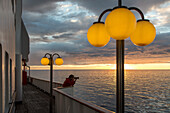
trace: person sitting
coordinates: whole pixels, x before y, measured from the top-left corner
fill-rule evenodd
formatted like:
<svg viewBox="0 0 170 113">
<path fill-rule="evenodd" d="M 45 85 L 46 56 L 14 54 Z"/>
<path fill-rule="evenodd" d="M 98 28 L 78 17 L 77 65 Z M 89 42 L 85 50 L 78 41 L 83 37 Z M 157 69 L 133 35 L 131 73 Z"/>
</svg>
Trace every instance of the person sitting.
<svg viewBox="0 0 170 113">
<path fill-rule="evenodd" d="M 68 79 L 67 77 L 63 84 L 63 87 L 73 87 L 77 79 L 78 78 L 73 77 L 75 76 L 71 74 Z"/>
</svg>

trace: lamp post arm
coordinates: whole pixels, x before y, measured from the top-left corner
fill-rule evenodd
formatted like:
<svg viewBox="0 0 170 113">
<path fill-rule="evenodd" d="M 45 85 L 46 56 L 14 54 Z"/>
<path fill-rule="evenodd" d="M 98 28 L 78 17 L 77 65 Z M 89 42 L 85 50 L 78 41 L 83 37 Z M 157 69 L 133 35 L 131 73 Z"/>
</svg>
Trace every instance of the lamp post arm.
<svg viewBox="0 0 170 113">
<path fill-rule="evenodd" d="M 48 54 L 49 55 L 51 59 L 52 55 L 53 54 L 47 53 L 45 54 L 45 58 Z"/>
<path fill-rule="evenodd" d="M 55 53 L 54 52 L 53 56 L 57 55 L 60 59 L 61 58 L 59 54 Z"/>
<path fill-rule="evenodd" d="M 107 9 L 103 11 L 100 15 L 98 19 L 98 22 L 101 22 L 101 19 L 103 15 L 107 12 L 114 10 L 112 9 Z"/>
<path fill-rule="evenodd" d="M 137 11 L 140 15 L 143 21 L 144 19 L 144 15 L 142 11 L 138 8 L 134 7 L 131 7 L 127 9 L 132 10 L 133 10 Z"/>
</svg>

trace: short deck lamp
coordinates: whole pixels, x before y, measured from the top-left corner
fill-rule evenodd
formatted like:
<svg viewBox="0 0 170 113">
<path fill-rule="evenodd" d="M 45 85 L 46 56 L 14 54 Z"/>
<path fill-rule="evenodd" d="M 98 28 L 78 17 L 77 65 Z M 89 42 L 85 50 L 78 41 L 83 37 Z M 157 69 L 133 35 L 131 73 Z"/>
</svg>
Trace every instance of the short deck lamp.
<svg viewBox="0 0 170 113">
<path fill-rule="evenodd" d="M 53 111 L 52 105 L 53 95 L 53 86 L 52 88 L 53 84 L 53 65 L 54 63 L 53 58 L 56 54 L 58 56 L 55 61 L 56 65 L 62 65 L 63 64 L 63 60 L 60 56 L 59 54 L 55 53 L 54 54 L 46 53 L 45 55 L 41 60 L 41 64 L 44 65 L 50 65 L 50 100 L 49 109 L 49 113 L 52 113 Z M 47 58 L 47 54 L 49 57 L 50 58 Z"/>
<path fill-rule="evenodd" d="M 106 45 L 109 41 L 111 37 L 116 40 L 116 58 L 117 70 L 116 75 L 117 73 L 116 80 L 117 78 L 116 87 L 117 85 L 116 92 L 116 112 L 119 113 L 124 113 L 124 39 L 130 38 L 133 43 L 138 46 L 145 46 L 151 43 L 152 43 L 155 38 L 156 34 L 156 30 L 152 23 L 149 22 L 149 20 L 144 19 L 144 16 L 141 10 L 135 7 L 130 7 L 122 6 L 122 0 L 118 0 L 118 6 L 113 8 L 114 9 L 106 9 L 106 10 L 102 12 L 98 19 L 98 21 L 93 23 L 93 24 L 89 29 L 87 33 L 87 38 L 90 44 L 96 47 L 102 47 Z M 136 22 L 136 19 L 134 15 L 131 11 L 132 10 L 137 11 L 140 15 L 142 19 L 141 19 Z M 106 18 L 105 23 L 100 21 L 102 17 L 106 12 L 110 12 Z"/>
</svg>

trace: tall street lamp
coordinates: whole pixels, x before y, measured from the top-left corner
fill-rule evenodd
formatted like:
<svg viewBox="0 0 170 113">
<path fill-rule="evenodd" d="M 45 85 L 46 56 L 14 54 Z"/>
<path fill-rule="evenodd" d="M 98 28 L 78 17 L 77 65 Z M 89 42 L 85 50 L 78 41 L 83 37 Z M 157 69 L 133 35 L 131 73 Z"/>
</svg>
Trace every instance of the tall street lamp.
<svg viewBox="0 0 170 113">
<path fill-rule="evenodd" d="M 54 54 L 46 53 L 42 59 L 41 60 L 41 64 L 44 65 L 50 65 L 50 101 L 49 108 L 49 112 L 52 113 L 52 107 L 53 93 L 53 88 L 52 90 L 53 86 L 52 88 L 53 82 L 53 66 L 54 62 L 53 58 L 56 54 L 58 56 L 55 61 L 56 65 L 62 65 L 63 64 L 63 60 L 60 56 L 59 54 L 55 53 Z M 47 54 L 49 57 L 50 58 L 47 58 Z"/>
<path fill-rule="evenodd" d="M 87 33 L 87 38 L 90 44 L 96 47 L 102 47 L 106 45 L 109 41 L 111 37 L 116 40 L 116 65 L 117 63 L 116 70 L 117 70 L 116 75 L 117 82 L 116 83 L 117 87 L 116 88 L 116 112 L 119 113 L 123 113 L 124 111 L 124 39 L 130 37 L 131 40 L 135 45 L 140 46 L 145 46 L 151 43 L 155 38 L 156 34 L 156 30 L 152 23 L 149 22 L 149 20 L 145 19 L 143 14 L 141 10 L 135 7 L 130 7 L 122 6 L 122 0 L 118 0 L 118 6 L 113 8 L 114 9 L 107 9 L 101 13 L 101 14 L 98 19 L 98 21 L 93 23 L 93 24 L 89 29 Z M 142 19 L 136 21 L 135 15 L 130 11 L 132 10 L 136 11 L 140 14 L 141 18 Z M 106 12 L 110 12 L 106 18 L 105 23 L 100 21 L 102 17 Z"/>
</svg>

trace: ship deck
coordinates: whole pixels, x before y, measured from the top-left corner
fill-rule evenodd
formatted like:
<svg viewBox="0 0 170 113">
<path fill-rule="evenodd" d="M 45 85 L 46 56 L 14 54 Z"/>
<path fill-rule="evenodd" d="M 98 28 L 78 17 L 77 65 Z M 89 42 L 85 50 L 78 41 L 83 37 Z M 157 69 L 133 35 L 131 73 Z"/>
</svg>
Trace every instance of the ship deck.
<svg viewBox="0 0 170 113">
<path fill-rule="evenodd" d="M 23 88 L 23 99 L 22 103 L 17 103 L 16 106 L 16 111 L 14 112 L 19 113 L 49 113 L 49 102 L 50 96 L 46 93 L 42 91 L 38 88 L 30 84 L 26 84 L 28 85 L 24 85 Z"/>
</svg>

